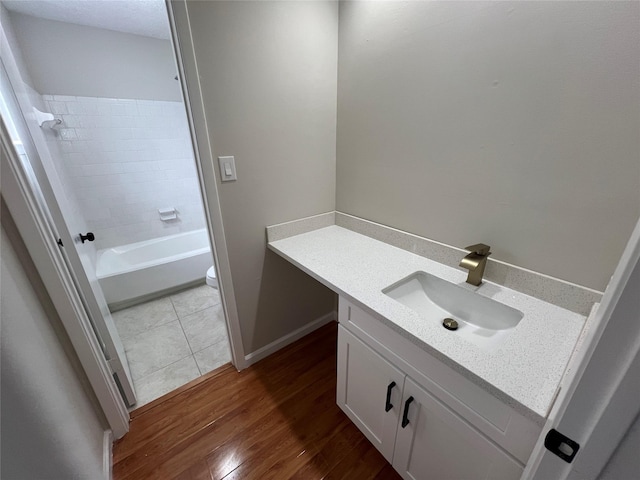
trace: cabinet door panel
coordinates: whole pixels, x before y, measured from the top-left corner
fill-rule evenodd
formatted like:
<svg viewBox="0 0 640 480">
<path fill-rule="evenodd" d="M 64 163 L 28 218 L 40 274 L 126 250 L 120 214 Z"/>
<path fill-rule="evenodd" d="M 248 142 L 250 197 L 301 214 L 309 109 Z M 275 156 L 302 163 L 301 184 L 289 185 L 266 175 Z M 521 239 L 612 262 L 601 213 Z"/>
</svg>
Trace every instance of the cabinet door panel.
<svg viewBox="0 0 640 480">
<path fill-rule="evenodd" d="M 522 466 L 476 430 L 407 377 L 405 383 L 403 403 L 410 397 L 414 398 L 408 409 L 408 425 L 404 428 L 398 427 L 393 466 L 405 479 L 420 480 L 434 479 L 443 480 L 476 480 L 480 479 L 495 480 L 512 480 L 519 479 L 523 470 Z"/>
<path fill-rule="evenodd" d="M 401 405 L 402 393 L 405 375 L 342 327 L 339 327 L 338 339 L 337 402 L 340 407 L 378 449 L 390 463 L 392 459 L 396 432 Z M 386 407 L 387 393 L 389 398 L 388 412 Z M 389 387 L 395 381 L 395 386 Z"/>
</svg>

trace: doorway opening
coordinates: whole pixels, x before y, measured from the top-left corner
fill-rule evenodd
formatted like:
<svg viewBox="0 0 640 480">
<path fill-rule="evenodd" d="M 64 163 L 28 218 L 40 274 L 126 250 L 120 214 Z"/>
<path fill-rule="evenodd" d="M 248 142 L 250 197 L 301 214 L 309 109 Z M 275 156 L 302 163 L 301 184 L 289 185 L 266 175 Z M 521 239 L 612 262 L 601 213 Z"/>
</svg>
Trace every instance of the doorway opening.
<svg viewBox="0 0 640 480">
<path fill-rule="evenodd" d="M 42 167 L 33 170 L 48 177 L 54 199 L 44 198 L 43 203 L 57 202 L 66 226 L 56 225 L 55 231 L 67 227 L 75 241 L 63 247 L 76 249 L 79 262 L 69 265 L 76 275 L 87 279 L 82 293 L 87 304 L 96 303 L 92 313 L 106 324 L 95 329 L 115 345 L 106 358 L 122 355 L 127 374 L 118 379 L 126 403 L 136 408 L 230 361 L 229 338 L 217 282 L 186 112 L 178 79 L 164 2 L 144 2 L 147 14 L 135 16 L 137 25 L 122 21 L 122 13 L 140 8 L 141 2 L 102 2 L 100 7 L 113 10 L 103 14 L 104 24 L 94 26 L 84 20 L 97 17 L 91 4 L 85 18 L 81 9 L 65 12 L 65 2 L 54 2 L 56 10 L 66 21 L 43 17 L 52 9 L 33 9 L 32 2 L 9 2 L 2 23 L 20 74 L 4 87 L 17 87 L 27 95 L 17 94 L 20 113 L 34 138 L 38 155 Z M 127 376 L 133 384 L 135 395 L 126 394 Z"/>
</svg>

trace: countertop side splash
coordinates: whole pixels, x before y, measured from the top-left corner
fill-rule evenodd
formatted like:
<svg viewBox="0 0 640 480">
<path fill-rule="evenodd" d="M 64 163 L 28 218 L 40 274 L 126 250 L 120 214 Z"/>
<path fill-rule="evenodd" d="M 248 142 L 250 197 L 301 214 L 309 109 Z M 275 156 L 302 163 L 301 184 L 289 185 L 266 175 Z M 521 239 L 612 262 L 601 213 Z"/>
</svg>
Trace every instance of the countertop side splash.
<svg viewBox="0 0 640 480">
<path fill-rule="evenodd" d="M 336 225 L 394 246 L 453 268 L 459 269 L 458 262 L 469 252 L 459 248 L 354 216 L 334 211 L 266 227 L 267 242 L 272 242 L 329 226 Z M 601 300 L 602 292 L 582 286 L 494 259 L 489 257 L 484 278 L 489 281 L 585 316 L 589 314 L 594 304 Z"/>
</svg>

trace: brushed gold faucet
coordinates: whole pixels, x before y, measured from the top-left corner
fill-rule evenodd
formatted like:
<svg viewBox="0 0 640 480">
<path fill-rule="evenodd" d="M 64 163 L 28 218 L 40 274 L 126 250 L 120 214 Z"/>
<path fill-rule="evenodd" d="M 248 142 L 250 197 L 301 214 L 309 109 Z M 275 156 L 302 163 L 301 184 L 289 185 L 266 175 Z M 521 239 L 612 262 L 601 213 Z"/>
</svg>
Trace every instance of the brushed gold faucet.
<svg viewBox="0 0 640 480">
<path fill-rule="evenodd" d="M 471 251 L 471 253 L 464 257 L 460 262 L 459 266 L 469 270 L 466 282 L 472 285 L 477 286 L 481 284 L 488 256 L 491 254 L 490 250 L 490 246 L 481 243 L 466 247 L 465 249 Z"/>
</svg>

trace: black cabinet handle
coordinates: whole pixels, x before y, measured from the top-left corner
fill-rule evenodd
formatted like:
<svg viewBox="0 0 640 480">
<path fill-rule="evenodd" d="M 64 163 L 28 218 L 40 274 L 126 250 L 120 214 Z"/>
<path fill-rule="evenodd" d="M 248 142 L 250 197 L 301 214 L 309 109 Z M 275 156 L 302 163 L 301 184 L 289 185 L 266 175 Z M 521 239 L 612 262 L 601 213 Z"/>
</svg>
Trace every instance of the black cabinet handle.
<svg viewBox="0 0 640 480">
<path fill-rule="evenodd" d="M 390 400 L 392 390 L 396 385 L 396 383 L 397 382 L 393 381 L 388 385 L 387 389 L 385 407 L 385 412 L 389 412 L 393 407 Z"/>
<path fill-rule="evenodd" d="M 414 397 L 410 396 L 406 401 L 405 403 L 402 421 L 401 425 L 403 429 L 404 428 L 409 424 L 409 422 L 408 415 L 410 403 L 414 401 Z"/>
<path fill-rule="evenodd" d="M 79 235 L 82 243 L 86 243 L 84 242 L 87 241 L 93 242 L 95 239 L 95 235 L 91 232 L 89 232 L 85 235 L 84 235 L 80 233 Z"/>
</svg>

